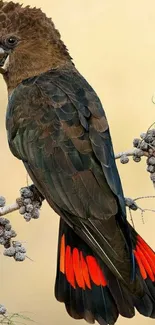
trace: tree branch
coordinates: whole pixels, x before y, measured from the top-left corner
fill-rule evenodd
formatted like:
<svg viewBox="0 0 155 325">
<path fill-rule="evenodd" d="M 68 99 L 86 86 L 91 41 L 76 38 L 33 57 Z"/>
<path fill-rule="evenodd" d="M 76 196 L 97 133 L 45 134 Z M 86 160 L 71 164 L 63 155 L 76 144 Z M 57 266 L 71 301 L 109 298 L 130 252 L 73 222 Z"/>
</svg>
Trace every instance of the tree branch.
<svg viewBox="0 0 155 325">
<path fill-rule="evenodd" d="M 20 209 L 20 205 L 18 203 L 18 198 L 17 201 L 14 203 L 10 205 L 2 207 L 0 207 L 0 216 L 3 216 L 12 212 Z"/>
</svg>

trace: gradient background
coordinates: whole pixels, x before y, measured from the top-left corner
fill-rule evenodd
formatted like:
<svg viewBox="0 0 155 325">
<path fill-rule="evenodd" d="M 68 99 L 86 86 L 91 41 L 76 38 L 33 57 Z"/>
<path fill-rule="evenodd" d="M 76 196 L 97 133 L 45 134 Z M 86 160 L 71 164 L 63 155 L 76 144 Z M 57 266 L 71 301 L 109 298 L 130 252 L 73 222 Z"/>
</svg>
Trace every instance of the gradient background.
<svg viewBox="0 0 155 325">
<path fill-rule="evenodd" d="M 111 129 L 115 152 L 131 148 L 133 138 L 138 136 L 142 132 L 146 130 L 155 119 L 155 106 L 150 101 L 155 89 L 155 0 L 148 0 L 73 0 L 23 0 L 22 3 L 40 7 L 51 17 L 60 31 L 63 39 L 67 45 L 77 67 L 95 89 L 103 102 Z M 53 293 L 55 277 L 58 222 L 58 218 L 45 202 L 41 214 L 41 218 L 37 221 L 26 223 L 17 211 L 9 215 L 12 224 L 18 235 L 18 239 L 26 242 L 28 256 L 32 258 L 34 263 L 27 259 L 24 263 L 16 263 L 11 259 L 0 255 L 0 303 L 4 303 L 10 312 L 27 311 L 29 316 L 42 325 L 57 324 L 71 325 L 77 322 L 68 316 L 63 305 L 56 301 Z M 6 197 L 8 203 L 13 202 L 18 195 L 20 187 L 26 186 L 26 173 L 21 163 L 12 156 L 8 148 L 5 129 L 5 113 L 7 101 L 6 87 L 1 76 L 0 79 L 0 193 Z M 145 160 L 138 164 L 131 161 L 129 165 L 121 165 L 118 161 L 118 166 L 122 180 L 125 194 L 134 198 L 143 195 L 153 195 L 154 191 L 149 176 L 145 170 Z M 134 216 L 136 228 L 141 233 L 151 246 L 155 248 L 155 215 L 146 212 L 144 226 L 139 213 Z M 138 320 L 142 325 L 151 324 L 152 320 L 138 315 L 130 321 L 119 317 L 118 324 L 137 324 Z M 155 208 L 154 202 L 143 201 L 140 205 Z M 80 321 L 79 324 L 84 325 L 85 321 Z"/>
</svg>

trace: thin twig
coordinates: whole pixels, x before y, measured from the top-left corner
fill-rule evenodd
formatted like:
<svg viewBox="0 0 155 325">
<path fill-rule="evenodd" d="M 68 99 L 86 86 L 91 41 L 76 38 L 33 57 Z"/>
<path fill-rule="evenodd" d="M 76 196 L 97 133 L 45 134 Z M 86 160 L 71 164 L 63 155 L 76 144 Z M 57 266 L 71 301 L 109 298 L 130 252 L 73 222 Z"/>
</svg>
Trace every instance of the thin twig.
<svg viewBox="0 0 155 325">
<path fill-rule="evenodd" d="M 115 159 L 117 159 L 122 158 L 120 157 L 124 155 L 127 156 L 131 156 L 138 155 L 148 157 L 148 155 L 149 157 L 148 152 L 143 151 L 143 152 L 142 154 L 142 150 L 137 148 L 135 148 L 122 152 L 115 154 Z"/>
<path fill-rule="evenodd" d="M 125 198 L 125 201 L 126 205 L 129 209 L 129 213 L 130 217 L 133 227 L 134 227 L 133 221 L 132 214 L 131 210 L 140 210 L 143 224 L 144 222 L 144 213 L 147 212 L 151 212 L 155 213 L 155 209 L 143 208 L 139 207 L 135 201 L 143 199 L 154 199 L 155 197 L 155 196 L 151 195 L 149 196 L 141 196 L 134 199 L 129 198 Z"/>
<path fill-rule="evenodd" d="M 143 199 L 146 199 L 155 198 L 155 196 L 151 195 L 149 196 L 141 196 L 134 199 L 132 200 L 135 201 Z"/>
</svg>

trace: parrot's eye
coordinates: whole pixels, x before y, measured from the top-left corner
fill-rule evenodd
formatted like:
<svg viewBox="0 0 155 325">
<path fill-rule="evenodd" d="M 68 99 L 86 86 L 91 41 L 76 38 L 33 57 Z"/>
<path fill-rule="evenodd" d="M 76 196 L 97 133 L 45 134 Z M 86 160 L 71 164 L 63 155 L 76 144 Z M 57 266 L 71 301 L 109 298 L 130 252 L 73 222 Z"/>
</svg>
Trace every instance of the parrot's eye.
<svg viewBox="0 0 155 325">
<path fill-rule="evenodd" d="M 11 48 L 15 46 L 16 45 L 18 41 L 16 37 L 12 36 L 9 37 L 5 40 L 5 44 L 9 47 Z"/>
</svg>

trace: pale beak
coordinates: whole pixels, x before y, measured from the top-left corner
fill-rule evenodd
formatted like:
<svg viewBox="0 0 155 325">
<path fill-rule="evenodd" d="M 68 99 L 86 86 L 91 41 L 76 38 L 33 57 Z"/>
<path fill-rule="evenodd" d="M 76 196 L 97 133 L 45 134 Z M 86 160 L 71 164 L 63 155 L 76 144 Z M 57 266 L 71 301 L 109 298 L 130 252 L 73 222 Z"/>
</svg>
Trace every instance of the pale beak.
<svg viewBox="0 0 155 325">
<path fill-rule="evenodd" d="M 9 58 L 9 53 L 6 51 L 1 47 L 0 48 L 0 73 L 4 74 L 6 71 L 8 66 Z"/>
</svg>

